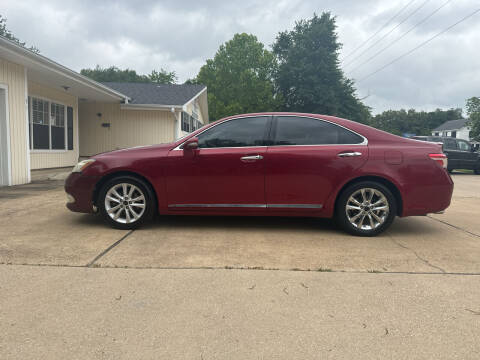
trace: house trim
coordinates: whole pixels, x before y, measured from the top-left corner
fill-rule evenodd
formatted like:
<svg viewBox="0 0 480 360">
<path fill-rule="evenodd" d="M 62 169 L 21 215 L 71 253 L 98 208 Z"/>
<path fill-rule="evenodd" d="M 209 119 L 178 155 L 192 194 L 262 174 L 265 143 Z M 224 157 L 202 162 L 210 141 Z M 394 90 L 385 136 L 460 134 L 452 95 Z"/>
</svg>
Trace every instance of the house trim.
<svg viewBox="0 0 480 360">
<path fill-rule="evenodd" d="M 31 181 L 31 165 L 30 152 L 29 154 L 30 149 L 29 146 L 31 133 L 30 132 L 29 114 L 28 93 L 28 85 L 27 68 L 24 67 L 25 96 L 24 103 L 25 110 L 26 126 L 26 145 L 25 143 L 26 148 L 26 152 L 27 160 L 26 158 L 27 168 L 27 182 L 30 183 Z"/>
<path fill-rule="evenodd" d="M 0 83 L 0 88 L 4 90 L 5 92 L 5 118 L 6 124 L 5 124 L 6 132 L 6 136 L 7 158 L 7 180 L 8 186 L 12 186 L 12 175 L 11 156 L 11 152 L 10 143 L 11 145 L 10 136 L 10 127 L 9 106 L 8 97 L 9 95 L 8 90 L 8 86 L 9 85 Z"/>
<path fill-rule="evenodd" d="M 83 85 L 101 92 L 107 95 L 115 97 L 122 101 L 129 98 L 125 95 L 120 93 L 104 85 L 71 70 L 64 66 L 39 54 L 37 54 L 0 36 L 0 46 L 7 52 L 14 56 L 31 61 L 32 62 L 41 67 L 46 68 L 69 79 L 77 82 Z"/>
<path fill-rule="evenodd" d="M 205 86 L 204 88 L 193 97 L 184 104 L 185 105 L 187 105 L 196 99 L 205 92 L 207 91 L 207 87 Z"/>
<path fill-rule="evenodd" d="M 120 107 L 123 110 L 144 110 L 171 111 L 172 107 L 174 109 L 182 109 L 182 106 L 178 105 L 169 105 L 147 104 L 134 104 L 128 103 L 130 104 L 121 104 Z"/>
</svg>

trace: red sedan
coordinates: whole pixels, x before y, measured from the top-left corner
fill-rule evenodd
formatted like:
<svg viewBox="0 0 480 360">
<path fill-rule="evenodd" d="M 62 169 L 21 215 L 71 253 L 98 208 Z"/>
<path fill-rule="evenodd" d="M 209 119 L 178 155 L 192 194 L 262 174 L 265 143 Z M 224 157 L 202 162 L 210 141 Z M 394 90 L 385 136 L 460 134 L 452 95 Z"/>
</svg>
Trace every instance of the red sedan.
<svg viewBox="0 0 480 360">
<path fill-rule="evenodd" d="M 329 116 L 291 113 L 258 113 L 233 116 L 212 123 L 173 143 L 119 150 L 94 156 L 77 164 L 66 181 L 65 187 L 68 197 L 67 207 L 73 211 L 91 213 L 100 212 L 107 222 L 118 228 L 127 229 L 136 228 L 157 213 L 161 215 L 229 215 L 334 217 L 345 230 L 355 235 L 368 236 L 376 235 L 388 228 L 396 216 L 424 215 L 444 211 L 450 204 L 454 184 L 446 170 L 447 160 L 439 145 L 399 137 L 356 122 Z"/>
</svg>

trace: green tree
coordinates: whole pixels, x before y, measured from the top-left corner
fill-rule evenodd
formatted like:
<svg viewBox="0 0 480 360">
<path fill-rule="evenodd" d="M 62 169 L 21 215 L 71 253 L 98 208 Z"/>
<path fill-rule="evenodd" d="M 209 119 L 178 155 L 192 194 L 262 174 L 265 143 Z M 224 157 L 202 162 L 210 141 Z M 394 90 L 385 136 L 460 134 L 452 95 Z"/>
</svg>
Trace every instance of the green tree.
<svg viewBox="0 0 480 360">
<path fill-rule="evenodd" d="M 167 71 L 162 68 L 161 67 L 160 71 L 152 70 L 152 71 L 149 76 L 148 76 L 151 82 L 161 84 L 174 84 L 177 82 L 178 78 L 175 72 L 174 71 L 170 72 Z"/>
<path fill-rule="evenodd" d="M 135 70 L 127 69 L 123 70 L 115 66 L 111 66 L 107 68 L 103 68 L 98 65 L 93 69 L 82 69 L 80 72 L 81 74 L 99 82 L 126 82 L 172 84 L 176 83 L 177 77 L 175 71 L 168 72 L 162 68 L 158 71 L 154 70 L 148 75 L 139 75 Z"/>
<path fill-rule="evenodd" d="M 370 122 L 370 125 L 377 128 L 394 134 L 401 135 L 406 133 L 418 135 L 431 135 L 431 131 L 446 121 L 458 119 L 462 118 L 462 109 L 455 109 L 444 110 L 438 109 L 432 112 L 418 111 L 413 109 L 407 110 L 391 110 L 385 111 L 373 117 Z"/>
<path fill-rule="evenodd" d="M 6 22 L 7 24 L 7 19 L 1 15 L 0 16 L 0 36 L 2 36 L 15 43 L 30 50 L 35 53 L 39 53 L 40 52 L 38 48 L 34 46 L 28 47 L 26 47 L 26 43 L 21 41 L 16 37 L 15 37 L 11 31 L 7 29 Z"/>
<path fill-rule="evenodd" d="M 480 97 L 473 97 L 468 99 L 466 105 L 467 113 L 469 117 L 470 134 L 471 139 L 476 141 L 480 141 Z"/>
<path fill-rule="evenodd" d="M 93 69 L 82 69 L 80 72 L 81 74 L 99 82 L 140 82 L 145 83 L 150 82 L 149 76 L 141 75 L 137 74 L 135 70 L 126 69 L 122 70 L 115 66 L 111 66 L 107 68 L 103 68 L 98 65 Z"/>
<path fill-rule="evenodd" d="M 194 82 L 204 84 L 208 87 L 208 98 L 210 119 L 216 120 L 229 115 L 252 112 L 273 111 L 278 109 L 280 100 L 274 96 L 274 89 L 272 73 L 275 68 L 275 60 L 273 54 L 264 48 L 263 44 L 257 40 L 256 36 L 243 33 L 234 35 L 233 39 L 221 45 L 213 59 L 208 59 L 206 64 L 202 66 L 198 75 Z"/>
<path fill-rule="evenodd" d="M 284 100 L 284 110 L 326 114 L 344 117 L 360 122 L 367 123 L 370 117 L 370 109 L 361 102 L 356 95 L 352 80 L 346 78 L 341 69 L 338 57 L 341 46 L 337 39 L 335 18 L 327 12 L 318 17 L 315 13 L 312 19 L 298 21 L 292 31 L 286 31 L 279 33 L 273 46 L 273 50 L 278 62 L 278 68 L 275 74 L 276 89 Z"/>
</svg>

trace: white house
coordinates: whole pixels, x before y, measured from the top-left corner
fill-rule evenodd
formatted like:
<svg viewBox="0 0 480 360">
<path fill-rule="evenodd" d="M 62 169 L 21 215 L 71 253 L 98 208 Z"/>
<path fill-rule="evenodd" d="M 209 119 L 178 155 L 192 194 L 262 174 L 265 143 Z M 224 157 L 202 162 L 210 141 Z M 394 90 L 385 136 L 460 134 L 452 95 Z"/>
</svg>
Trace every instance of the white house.
<svg viewBox="0 0 480 360">
<path fill-rule="evenodd" d="M 30 182 L 31 170 L 38 169 L 73 166 L 80 156 L 89 156 L 99 152 L 139 145 L 146 145 L 172 141 L 208 122 L 207 88 L 201 85 L 168 85 L 112 83 L 100 84 L 64 66 L 20 46 L 0 36 L 0 186 L 21 184 Z"/>
<path fill-rule="evenodd" d="M 459 119 L 457 120 L 451 120 L 444 123 L 432 131 L 432 136 L 439 136 L 452 137 L 470 141 L 469 132 L 470 134 L 470 127 L 466 125 L 469 119 Z"/>
</svg>

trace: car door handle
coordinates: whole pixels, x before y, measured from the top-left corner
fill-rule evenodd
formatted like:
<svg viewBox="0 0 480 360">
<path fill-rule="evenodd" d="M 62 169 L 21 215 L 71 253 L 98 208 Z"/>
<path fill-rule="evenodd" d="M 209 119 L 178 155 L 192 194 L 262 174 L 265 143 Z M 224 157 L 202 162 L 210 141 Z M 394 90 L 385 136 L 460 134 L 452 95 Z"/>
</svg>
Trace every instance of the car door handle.
<svg viewBox="0 0 480 360">
<path fill-rule="evenodd" d="M 346 152 L 338 154 L 338 157 L 353 157 L 360 156 L 363 154 L 360 152 Z"/>
<path fill-rule="evenodd" d="M 249 156 L 244 156 L 239 159 L 244 162 L 250 162 L 258 160 L 262 160 L 263 158 L 263 156 L 259 155 L 253 155 Z"/>
</svg>

